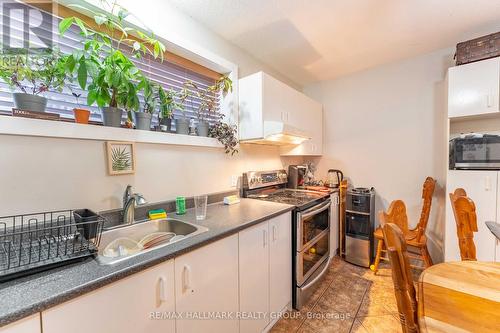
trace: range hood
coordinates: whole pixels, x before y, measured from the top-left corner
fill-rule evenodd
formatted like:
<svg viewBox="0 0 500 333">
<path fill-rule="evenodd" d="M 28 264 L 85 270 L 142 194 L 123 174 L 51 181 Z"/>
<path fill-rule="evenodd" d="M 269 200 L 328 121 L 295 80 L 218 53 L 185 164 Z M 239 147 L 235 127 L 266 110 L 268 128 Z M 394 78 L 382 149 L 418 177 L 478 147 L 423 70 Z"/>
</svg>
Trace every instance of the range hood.
<svg viewBox="0 0 500 333">
<path fill-rule="evenodd" d="M 298 145 L 311 138 L 309 134 L 302 131 L 294 127 L 289 125 L 282 122 L 274 121 L 263 121 L 263 137 L 261 138 L 241 140 L 242 143 L 283 146 L 288 145 Z"/>
</svg>

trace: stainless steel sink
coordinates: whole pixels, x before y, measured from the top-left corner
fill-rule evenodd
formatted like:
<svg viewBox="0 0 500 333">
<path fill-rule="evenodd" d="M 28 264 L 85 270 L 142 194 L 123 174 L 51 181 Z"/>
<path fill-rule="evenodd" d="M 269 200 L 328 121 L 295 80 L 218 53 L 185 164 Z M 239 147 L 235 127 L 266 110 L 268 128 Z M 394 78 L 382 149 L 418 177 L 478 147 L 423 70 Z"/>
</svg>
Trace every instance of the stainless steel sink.
<svg viewBox="0 0 500 333">
<path fill-rule="evenodd" d="M 97 260 L 101 265 L 109 265 L 126 260 L 146 252 L 163 247 L 168 246 L 175 242 L 183 240 L 204 232 L 208 231 L 208 228 L 190 223 L 174 219 L 162 219 L 160 220 L 150 220 L 142 222 L 138 222 L 131 225 L 120 227 L 106 231 L 103 231 L 100 242 Z M 172 241 L 160 244 L 150 248 L 142 250 L 134 254 L 112 258 L 103 256 L 103 252 L 107 245 L 119 238 L 128 238 L 137 242 L 145 236 L 155 232 L 172 232 L 179 236 L 180 235 L 185 236 L 185 237 L 176 241 Z"/>
</svg>

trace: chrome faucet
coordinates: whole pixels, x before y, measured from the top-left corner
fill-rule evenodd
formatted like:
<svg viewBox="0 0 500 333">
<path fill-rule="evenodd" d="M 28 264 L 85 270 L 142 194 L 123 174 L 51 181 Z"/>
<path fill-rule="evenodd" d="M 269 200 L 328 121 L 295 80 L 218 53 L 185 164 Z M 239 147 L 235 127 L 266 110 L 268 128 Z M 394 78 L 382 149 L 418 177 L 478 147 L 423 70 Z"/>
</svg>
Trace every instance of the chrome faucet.
<svg viewBox="0 0 500 333">
<path fill-rule="evenodd" d="M 123 196 L 123 224 L 129 225 L 134 223 L 135 215 L 135 207 L 141 205 L 147 204 L 147 201 L 141 194 L 137 193 L 132 193 L 132 185 L 127 185 L 126 189 Z"/>
</svg>

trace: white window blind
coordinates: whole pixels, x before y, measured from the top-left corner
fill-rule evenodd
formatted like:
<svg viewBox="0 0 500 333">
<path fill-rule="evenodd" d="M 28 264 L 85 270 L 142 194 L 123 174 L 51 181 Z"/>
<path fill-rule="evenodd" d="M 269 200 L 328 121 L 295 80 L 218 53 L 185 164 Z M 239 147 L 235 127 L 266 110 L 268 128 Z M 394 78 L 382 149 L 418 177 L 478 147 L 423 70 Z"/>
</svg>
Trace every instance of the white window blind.
<svg viewBox="0 0 500 333">
<path fill-rule="evenodd" d="M 214 79 L 175 64 L 170 62 L 166 59 L 162 62 L 158 59 L 154 59 L 150 56 L 146 56 L 142 59 L 130 58 L 144 74 L 153 81 L 163 86 L 165 90 L 173 89 L 178 92 L 182 89 L 183 83 L 189 80 L 193 82 L 202 89 L 214 84 Z M 79 99 L 81 106 L 91 111 L 91 121 L 102 122 L 101 114 L 97 106 L 86 106 L 87 92 L 81 90 L 76 83 L 66 87 L 60 92 L 47 92 L 42 95 L 48 98 L 47 112 L 56 113 L 64 119 L 69 120 L 73 119 L 73 108 L 78 107 L 75 97 L 71 94 L 71 90 L 82 95 Z M 61 19 L 53 15 L 52 30 L 48 29 L 43 31 L 43 36 L 52 39 L 54 47 L 58 47 L 63 53 L 70 53 L 76 49 L 83 47 L 82 38 L 77 27 L 73 25 L 61 38 L 58 33 L 58 25 Z M 23 12 L 11 11 L 8 20 L 10 27 L 11 46 L 23 46 Z M 173 112 L 175 118 L 184 117 L 197 120 L 197 111 L 201 101 L 192 94 L 184 103 L 184 113 L 178 109 Z M 0 113 L 9 114 L 13 107 L 12 88 L 6 83 L 0 80 Z M 38 47 L 43 47 L 44 43 L 36 38 L 31 38 L 31 46 Z M 33 9 L 29 15 L 34 21 L 39 20 L 37 12 Z M 159 120 L 157 111 L 153 119 L 153 125 Z M 208 116 L 209 122 L 213 123 L 217 118 L 213 116 Z M 0 24 L 3 24 L 6 13 L 2 12 Z M 124 52 L 130 54 L 130 48 L 124 46 Z M 138 96 L 142 102 L 142 95 Z M 3 26 L 0 33 L 3 34 Z M 219 108 L 219 102 L 216 107 Z"/>
</svg>

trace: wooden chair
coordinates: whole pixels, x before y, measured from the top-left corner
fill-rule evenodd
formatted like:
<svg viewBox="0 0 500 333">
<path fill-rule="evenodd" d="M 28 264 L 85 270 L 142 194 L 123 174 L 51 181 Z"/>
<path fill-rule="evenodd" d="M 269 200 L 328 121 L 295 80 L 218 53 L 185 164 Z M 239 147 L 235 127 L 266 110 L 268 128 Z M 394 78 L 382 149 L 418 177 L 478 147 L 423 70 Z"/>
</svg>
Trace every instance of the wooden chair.
<svg viewBox="0 0 500 333">
<path fill-rule="evenodd" d="M 412 256 L 412 258 L 423 261 L 425 269 L 433 264 L 427 248 L 427 239 L 425 233 L 429 218 L 436 181 L 432 177 L 427 177 L 423 185 L 422 196 L 423 202 L 420 219 L 415 229 L 408 229 L 408 219 L 406 213 L 406 207 L 403 201 L 399 200 L 393 201 L 390 206 L 387 214 L 381 212 L 379 216 L 381 223 L 384 221 L 394 223 L 399 226 L 403 233 L 408 244 L 419 249 L 420 255 Z M 374 273 L 377 273 L 380 260 L 387 260 L 386 256 L 382 257 L 382 253 L 385 252 L 384 242 L 382 229 L 379 227 L 374 233 L 374 237 L 378 241 L 375 261 L 373 269 Z"/>
<path fill-rule="evenodd" d="M 476 248 L 474 242 L 474 232 L 478 232 L 476 210 L 474 202 L 468 197 L 464 189 L 458 187 L 454 192 L 449 194 L 451 204 L 454 214 L 457 227 L 457 233 L 459 244 L 461 258 L 463 261 L 468 260 L 476 260 Z"/>
<path fill-rule="evenodd" d="M 396 224 L 390 223 L 386 223 L 383 227 L 383 233 L 391 266 L 393 283 L 395 289 L 395 293 L 402 331 L 405 333 L 419 333 L 418 318 L 418 306 L 415 289 L 413 281 L 405 239 L 402 231 Z"/>
</svg>

